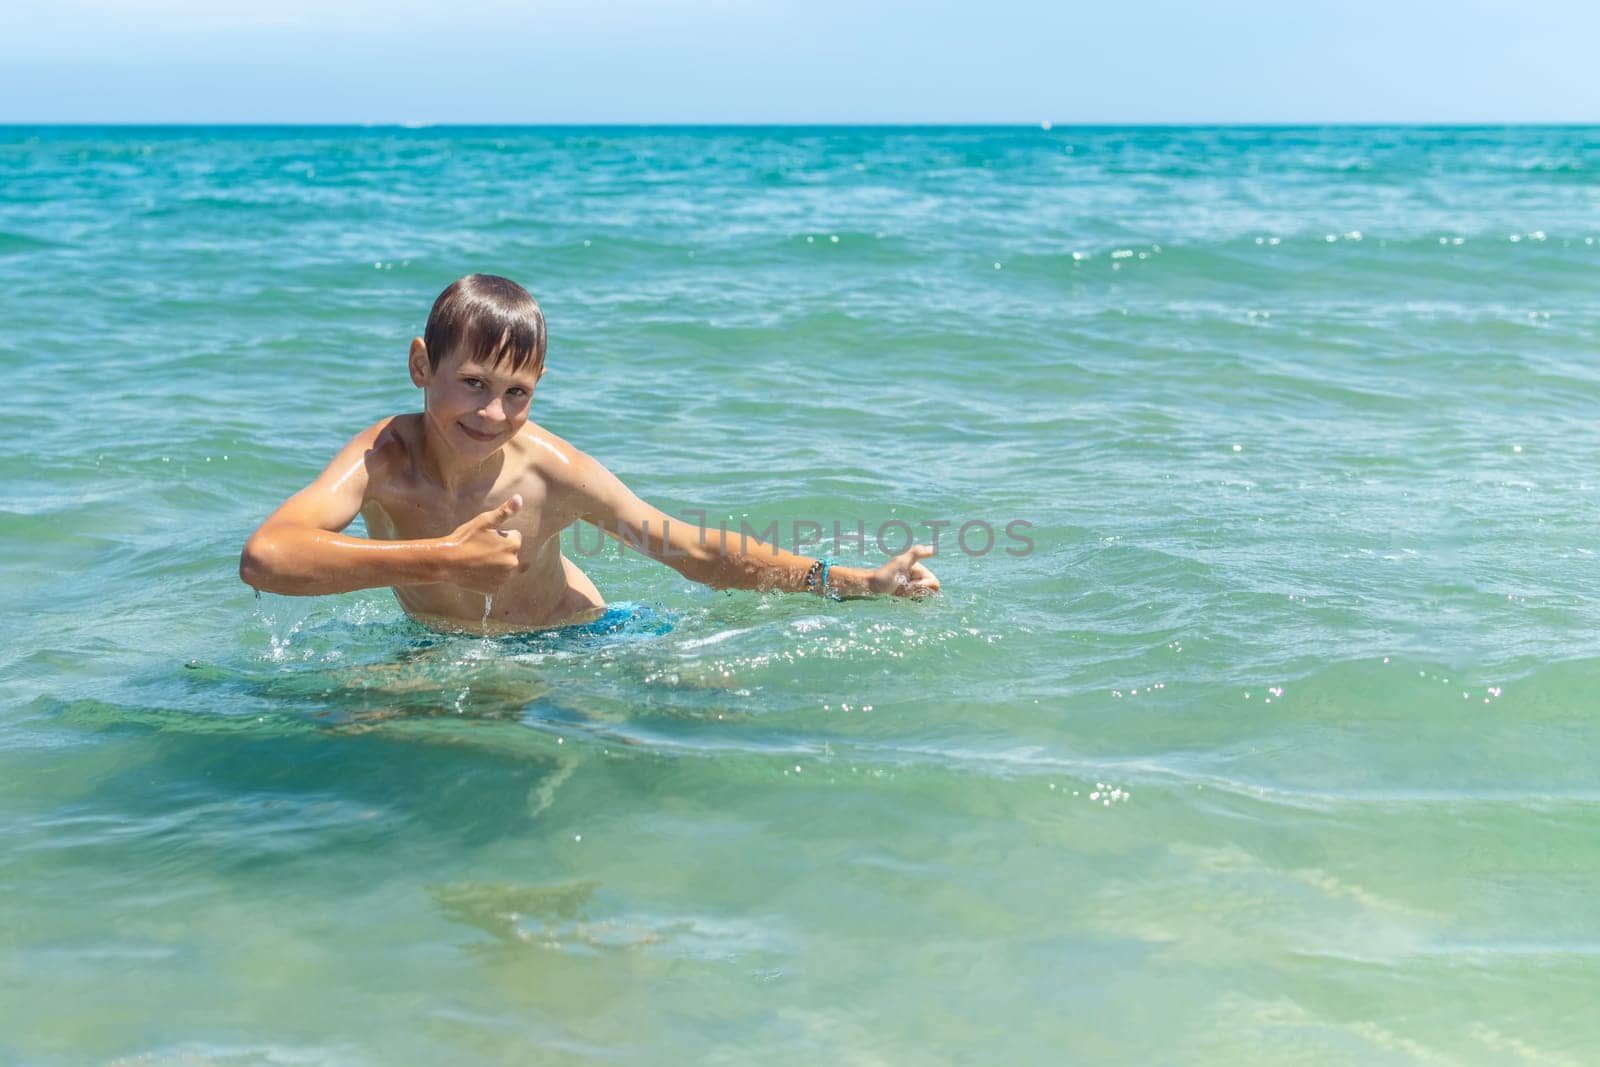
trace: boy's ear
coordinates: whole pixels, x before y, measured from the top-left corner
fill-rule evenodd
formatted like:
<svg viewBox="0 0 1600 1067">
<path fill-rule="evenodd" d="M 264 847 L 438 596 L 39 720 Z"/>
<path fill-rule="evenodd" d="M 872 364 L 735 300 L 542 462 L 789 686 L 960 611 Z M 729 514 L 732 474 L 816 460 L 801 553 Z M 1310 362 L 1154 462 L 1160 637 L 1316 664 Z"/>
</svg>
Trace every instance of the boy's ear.
<svg viewBox="0 0 1600 1067">
<path fill-rule="evenodd" d="M 536 378 L 536 383 L 542 379 L 548 369 L 547 364 L 541 364 L 538 370 Z"/>
<path fill-rule="evenodd" d="M 408 367 L 411 379 L 417 388 L 423 388 L 427 386 L 431 373 L 426 346 L 422 338 L 416 336 L 411 343 L 408 363 Z"/>
</svg>

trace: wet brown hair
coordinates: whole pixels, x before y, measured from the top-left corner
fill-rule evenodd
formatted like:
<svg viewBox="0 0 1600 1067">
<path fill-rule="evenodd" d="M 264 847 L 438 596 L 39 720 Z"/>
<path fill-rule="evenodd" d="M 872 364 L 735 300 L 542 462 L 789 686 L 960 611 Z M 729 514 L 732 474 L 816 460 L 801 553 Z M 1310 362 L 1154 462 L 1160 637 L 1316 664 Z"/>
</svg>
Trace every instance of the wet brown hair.
<svg viewBox="0 0 1600 1067">
<path fill-rule="evenodd" d="M 458 279 L 445 288 L 432 306 L 423 337 L 431 369 L 436 370 L 444 356 L 460 348 L 464 357 L 492 366 L 508 362 L 512 371 L 519 371 L 531 363 L 536 368 L 543 367 L 547 342 L 545 319 L 537 302 L 520 284 L 500 276 L 474 273 Z"/>
</svg>

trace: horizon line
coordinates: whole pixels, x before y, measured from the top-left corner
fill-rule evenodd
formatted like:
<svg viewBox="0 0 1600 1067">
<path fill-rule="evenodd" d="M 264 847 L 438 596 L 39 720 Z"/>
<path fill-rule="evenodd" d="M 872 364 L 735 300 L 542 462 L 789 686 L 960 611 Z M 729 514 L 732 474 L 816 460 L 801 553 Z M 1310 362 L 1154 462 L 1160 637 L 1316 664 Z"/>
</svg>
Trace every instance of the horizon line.
<svg viewBox="0 0 1600 1067">
<path fill-rule="evenodd" d="M 425 130 L 430 129 L 852 129 L 1029 129 L 1038 131 L 1124 129 L 1210 129 L 1427 128 L 1482 129 L 1517 127 L 1562 128 L 1600 127 L 1599 120 L 1364 120 L 1222 121 L 1090 121 L 1076 122 L 1032 121 L 771 121 L 749 122 L 700 121 L 589 121 L 503 122 L 311 120 L 238 121 L 234 120 L 2 120 L 0 129 L 62 127 L 105 128 L 293 128 Z"/>
</svg>

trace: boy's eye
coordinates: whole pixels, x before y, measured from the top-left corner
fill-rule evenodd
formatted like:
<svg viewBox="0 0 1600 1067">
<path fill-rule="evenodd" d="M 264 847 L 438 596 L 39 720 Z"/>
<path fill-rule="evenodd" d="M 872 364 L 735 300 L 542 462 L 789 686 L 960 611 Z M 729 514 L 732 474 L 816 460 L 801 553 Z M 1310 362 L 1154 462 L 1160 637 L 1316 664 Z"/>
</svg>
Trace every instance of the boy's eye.
<svg viewBox="0 0 1600 1067">
<path fill-rule="evenodd" d="M 524 397 L 528 395 L 528 391 L 519 387 L 514 387 L 508 391 L 510 395 L 519 398 Z"/>
<path fill-rule="evenodd" d="M 482 380 L 470 377 L 463 379 L 463 382 L 470 387 L 475 388 L 480 388 L 483 384 Z"/>
</svg>

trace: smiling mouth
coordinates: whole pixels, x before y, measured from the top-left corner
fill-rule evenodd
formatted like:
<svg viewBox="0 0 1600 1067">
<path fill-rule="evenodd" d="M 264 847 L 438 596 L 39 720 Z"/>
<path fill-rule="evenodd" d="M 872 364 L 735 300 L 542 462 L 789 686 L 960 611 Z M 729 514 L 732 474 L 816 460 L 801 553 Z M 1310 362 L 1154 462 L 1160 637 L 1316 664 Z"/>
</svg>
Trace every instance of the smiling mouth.
<svg viewBox="0 0 1600 1067">
<path fill-rule="evenodd" d="M 486 442 L 495 440 L 500 435 L 497 433 L 484 433 L 474 430 L 462 423 L 458 423 L 459 428 L 470 438 L 477 441 Z"/>
</svg>

